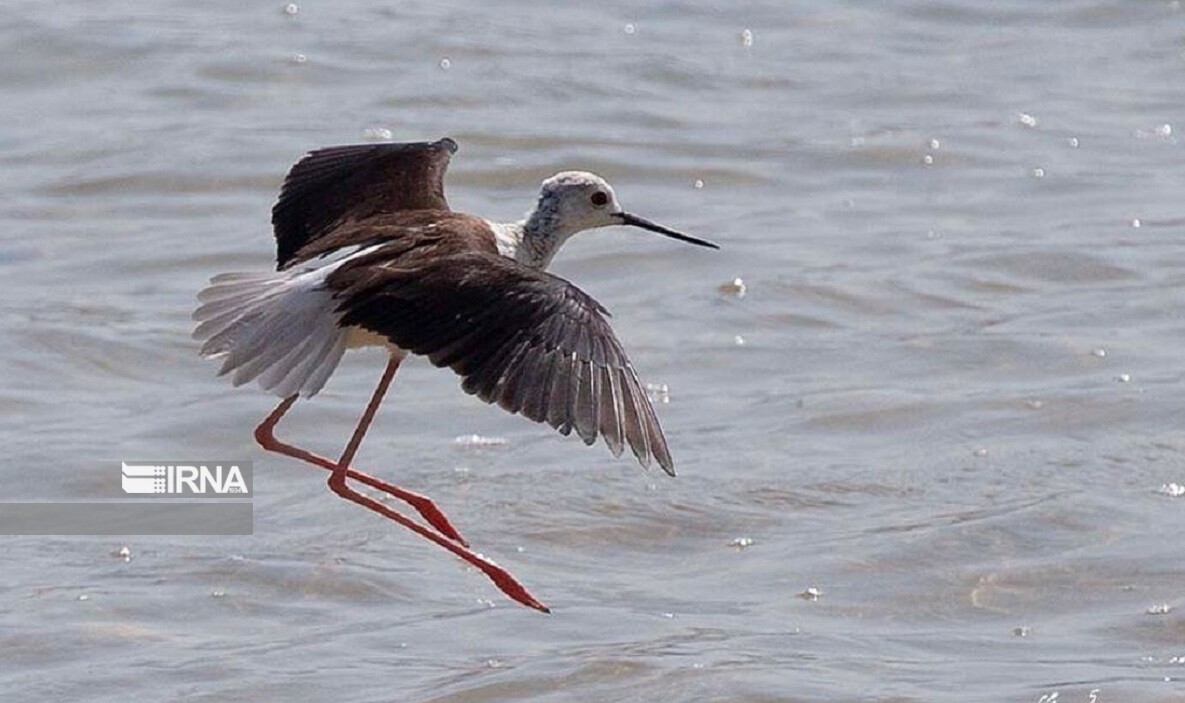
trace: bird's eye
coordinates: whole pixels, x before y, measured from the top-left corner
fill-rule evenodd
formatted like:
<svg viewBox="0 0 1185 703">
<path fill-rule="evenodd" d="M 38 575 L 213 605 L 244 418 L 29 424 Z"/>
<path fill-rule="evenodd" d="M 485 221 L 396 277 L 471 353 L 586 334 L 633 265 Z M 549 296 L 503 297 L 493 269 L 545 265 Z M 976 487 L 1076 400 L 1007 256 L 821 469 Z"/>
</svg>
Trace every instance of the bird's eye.
<svg viewBox="0 0 1185 703">
<path fill-rule="evenodd" d="M 602 191 L 597 191 L 591 195 L 591 201 L 594 206 L 602 206 L 608 203 L 609 199 L 608 194 Z"/>
</svg>

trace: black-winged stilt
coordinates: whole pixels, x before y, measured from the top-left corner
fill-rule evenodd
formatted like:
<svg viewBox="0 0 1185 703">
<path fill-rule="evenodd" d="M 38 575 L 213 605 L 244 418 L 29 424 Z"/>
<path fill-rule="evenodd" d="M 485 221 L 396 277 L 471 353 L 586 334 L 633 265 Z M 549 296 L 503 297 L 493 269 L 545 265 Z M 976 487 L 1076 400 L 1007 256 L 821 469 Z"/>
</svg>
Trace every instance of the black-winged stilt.
<svg viewBox="0 0 1185 703">
<path fill-rule="evenodd" d="M 718 248 L 715 244 L 677 232 L 621 210 L 610 184 L 588 172 L 562 172 L 544 181 L 537 204 L 524 220 L 503 225 L 448 209 L 442 180 L 457 143 L 447 138 L 432 143 L 378 144 L 332 147 L 311 152 L 289 171 L 272 215 L 277 251 L 276 272 L 219 274 L 199 295 L 194 337 L 203 341 L 201 355 L 224 358 L 221 370 L 237 385 L 252 381 L 283 399 L 254 432 L 261 447 L 330 470 L 329 486 L 334 493 L 391 519 L 448 550 L 485 573 L 507 596 L 522 604 L 548 612 L 510 573 L 472 550 L 433 500 L 351 468 L 352 460 L 404 356 L 416 353 L 461 375 L 465 392 L 568 434 L 574 429 L 587 445 L 601 435 L 615 457 L 628 445 L 643 467 L 654 461 L 673 476 L 673 462 L 653 408 L 601 305 L 575 286 L 544 271 L 562 244 L 579 231 L 613 225 L 631 225 L 705 247 Z M 347 348 L 383 345 L 390 353 L 386 369 L 343 453 L 336 462 L 277 439 L 273 428 L 299 397 L 312 397 L 324 386 Z M 428 522 L 427 526 L 348 486 L 349 477 L 408 503 Z"/>
</svg>

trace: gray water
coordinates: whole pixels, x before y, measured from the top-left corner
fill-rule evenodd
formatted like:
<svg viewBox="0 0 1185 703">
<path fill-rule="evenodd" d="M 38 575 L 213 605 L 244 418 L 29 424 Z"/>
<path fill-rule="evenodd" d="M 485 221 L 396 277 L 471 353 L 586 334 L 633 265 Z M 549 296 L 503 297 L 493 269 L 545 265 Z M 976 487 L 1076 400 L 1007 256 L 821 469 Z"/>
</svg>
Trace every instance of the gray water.
<svg viewBox="0 0 1185 703">
<path fill-rule="evenodd" d="M 1185 502 L 1161 486 L 1185 483 L 1183 159 L 1185 12 L 1178 1 L 812 3 L 644 3 L 306 2 L 290 13 L 282 2 L 8 2 L 0 16 L 0 445 L 4 500 L 87 500 L 118 486 L 103 459 L 238 457 L 256 462 L 254 537 L 0 537 L 0 699 L 15 701 L 1059 701 L 1185 701 Z M 511 604 L 478 573 L 413 535 L 327 492 L 323 473 L 257 450 L 250 433 L 275 400 L 253 388 L 231 389 L 189 339 L 194 294 L 213 273 L 270 266 L 269 209 L 286 168 L 311 147 L 376 139 L 423 140 L 449 135 L 461 144 L 448 179 L 452 207 L 498 220 L 520 217 L 548 174 L 575 167 L 609 177 L 625 208 L 724 245 L 715 253 L 634 231 L 602 229 L 569 242 L 553 268 L 604 302 L 644 381 L 668 387 L 658 408 L 680 472 L 675 480 L 487 406 L 461 392 L 453 375 L 418 360 L 405 365 L 356 465 L 435 497 L 477 547 L 511 569 L 555 611 L 550 617 Z M 329 454 L 340 450 L 384 363 L 381 353 L 355 352 L 316 399 L 298 405 L 280 433 Z M 505 443 L 467 448 L 455 438 L 475 434 Z"/>
</svg>

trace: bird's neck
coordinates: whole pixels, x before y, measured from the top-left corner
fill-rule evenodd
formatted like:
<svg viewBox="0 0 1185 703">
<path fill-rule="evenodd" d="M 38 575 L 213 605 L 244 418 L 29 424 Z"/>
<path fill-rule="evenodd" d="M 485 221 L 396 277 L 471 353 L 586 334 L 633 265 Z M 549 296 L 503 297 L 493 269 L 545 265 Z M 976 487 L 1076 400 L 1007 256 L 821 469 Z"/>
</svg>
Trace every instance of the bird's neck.
<svg viewBox="0 0 1185 703">
<path fill-rule="evenodd" d="M 503 255 L 513 259 L 526 266 L 540 270 L 547 269 L 559 249 L 575 232 L 562 227 L 553 213 L 536 209 L 529 214 L 527 218 L 513 223 L 491 223 L 499 251 Z"/>
</svg>

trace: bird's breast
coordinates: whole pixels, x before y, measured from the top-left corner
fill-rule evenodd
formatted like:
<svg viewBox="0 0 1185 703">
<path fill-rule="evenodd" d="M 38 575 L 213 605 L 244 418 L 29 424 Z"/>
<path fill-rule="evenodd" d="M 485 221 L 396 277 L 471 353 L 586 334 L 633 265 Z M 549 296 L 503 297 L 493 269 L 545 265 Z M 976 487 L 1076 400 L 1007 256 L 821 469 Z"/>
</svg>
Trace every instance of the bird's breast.
<svg viewBox="0 0 1185 703">
<path fill-rule="evenodd" d="M 376 346 L 386 348 L 391 354 L 401 357 L 408 355 L 406 351 L 391 342 L 384 336 L 359 326 L 347 327 L 346 348 L 358 348 Z"/>
</svg>

